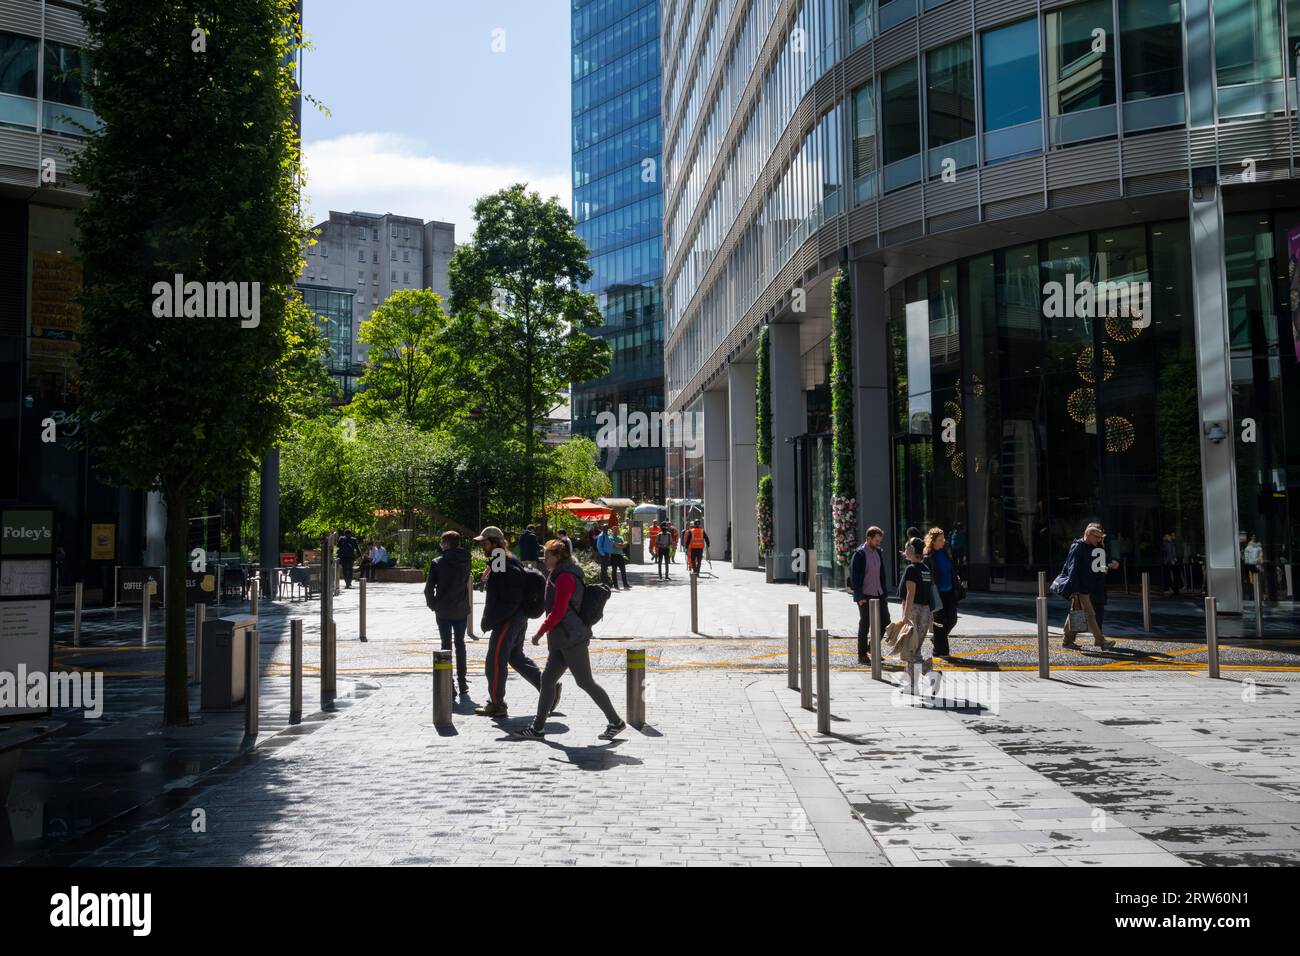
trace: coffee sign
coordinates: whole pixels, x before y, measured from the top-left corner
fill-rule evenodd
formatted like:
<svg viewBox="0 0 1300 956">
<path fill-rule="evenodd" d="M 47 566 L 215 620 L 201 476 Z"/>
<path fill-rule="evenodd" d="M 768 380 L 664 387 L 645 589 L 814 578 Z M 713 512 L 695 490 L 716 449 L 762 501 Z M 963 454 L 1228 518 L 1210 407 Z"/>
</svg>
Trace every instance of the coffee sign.
<svg viewBox="0 0 1300 956">
<path fill-rule="evenodd" d="M 0 530 L 0 555 L 12 556 L 25 555 L 47 556 L 53 554 L 53 512 L 48 510 L 5 510 L 2 514 L 2 526 Z"/>
</svg>

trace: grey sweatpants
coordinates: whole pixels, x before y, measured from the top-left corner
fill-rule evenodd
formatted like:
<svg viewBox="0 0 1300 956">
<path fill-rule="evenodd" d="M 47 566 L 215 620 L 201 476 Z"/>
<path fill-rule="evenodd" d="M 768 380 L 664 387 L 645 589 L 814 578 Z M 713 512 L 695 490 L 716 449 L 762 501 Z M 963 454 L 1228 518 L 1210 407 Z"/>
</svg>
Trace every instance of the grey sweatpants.
<svg viewBox="0 0 1300 956">
<path fill-rule="evenodd" d="M 554 704 L 556 686 L 566 670 L 570 670 L 578 686 L 586 692 L 602 711 L 610 724 L 619 724 L 621 720 L 607 693 L 593 678 L 589 655 L 589 642 L 584 642 L 565 649 L 551 648 L 542 674 L 537 715 L 533 725 L 536 730 L 542 730 Z"/>
</svg>

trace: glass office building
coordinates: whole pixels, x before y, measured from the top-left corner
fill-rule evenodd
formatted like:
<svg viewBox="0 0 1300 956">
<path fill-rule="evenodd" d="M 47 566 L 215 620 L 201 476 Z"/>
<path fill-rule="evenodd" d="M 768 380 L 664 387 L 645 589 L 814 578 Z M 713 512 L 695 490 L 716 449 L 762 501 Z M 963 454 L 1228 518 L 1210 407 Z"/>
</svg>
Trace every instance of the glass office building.
<svg viewBox="0 0 1300 956">
<path fill-rule="evenodd" d="M 1102 521 L 1120 568 L 1111 585 L 1135 587 L 1144 570 L 1160 585 L 1171 562 L 1186 590 L 1210 589 L 1229 612 L 1242 606 L 1241 547 L 1253 534 L 1264 547 L 1268 589 L 1288 592 L 1300 528 L 1300 205 L 1295 48 L 1300 36 L 1300 0 L 1085 0 L 1055 4 L 1030 0 L 802 0 L 665 0 L 661 13 L 664 72 L 666 388 L 670 411 L 702 407 L 706 417 L 705 513 L 731 537 L 739 566 L 773 565 L 774 577 L 790 577 L 794 549 L 817 547 L 819 563 L 829 569 L 830 280 L 842 274 L 852 293 L 852 385 L 859 524 L 885 527 L 891 557 L 907 527 L 944 527 L 974 588 L 1031 591 L 1041 570 L 1054 574 L 1086 522 Z M 755 361 L 763 330 L 769 342 L 773 448 L 770 466 L 754 461 Z M 774 550 L 757 554 L 753 513 L 757 482 L 772 474 Z"/>
<path fill-rule="evenodd" d="M 573 211 L 578 233 L 588 246 L 593 277 L 584 289 L 596 295 L 606 324 L 595 333 L 607 340 L 612 352 L 611 372 L 596 380 L 572 384 L 573 433 L 596 439 L 599 435 L 598 417 L 605 411 L 617 418 L 663 412 L 662 206 L 662 162 L 660 141 L 659 0 L 572 0 L 572 131 Z M 602 467 L 611 475 L 614 496 L 660 502 L 664 496 L 664 449 L 649 439 L 635 447 L 611 443 L 602 450 Z"/>
</svg>

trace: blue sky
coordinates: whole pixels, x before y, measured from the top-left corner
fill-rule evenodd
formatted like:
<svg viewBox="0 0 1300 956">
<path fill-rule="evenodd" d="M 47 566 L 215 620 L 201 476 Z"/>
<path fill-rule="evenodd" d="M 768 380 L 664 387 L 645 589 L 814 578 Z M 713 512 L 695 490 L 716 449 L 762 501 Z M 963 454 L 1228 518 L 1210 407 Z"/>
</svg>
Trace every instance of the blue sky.
<svg viewBox="0 0 1300 956">
<path fill-rule="evenodd" d="M 303 128 L 308 180 L 306 195 L 314 223 L 325 219 L 330 209 L 398 214 L 455 222 L 457 242 L 470 239 L 472 203 L 480 195 L 521 180 L 570 206 L 570 0 L 305 0 L 305 27 L 314 48 L 304 54 L 303 89 L 330 110 L 328 117 L 305 102 Z"/>
</svg>

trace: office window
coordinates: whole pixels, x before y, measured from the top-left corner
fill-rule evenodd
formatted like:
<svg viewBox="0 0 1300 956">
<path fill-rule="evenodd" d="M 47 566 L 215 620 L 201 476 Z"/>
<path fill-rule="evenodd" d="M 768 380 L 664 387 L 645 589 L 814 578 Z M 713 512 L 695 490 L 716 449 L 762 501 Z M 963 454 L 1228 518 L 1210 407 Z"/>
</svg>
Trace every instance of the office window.
<svg viewBox="0 0 1300 956">
<path fill-rule="evenodd" d="M 1050 116 L 1058 116 L 1115 104 L 1114 32 L 1110 0 L 1088 0 L 1082 3 L 1047 13 L 1045 17 L 1048 99 Z"/>
<path fill-rule="evenodd" d="M 364 263 L 365 261 L 365 254 L 363 250 L 358 250 L 358 261 Z"/>
<path fill-rule="evenodd" d="M 849 50 L 855 49 L 872 38 L 873 34 L 873 19 L 872 0 L 848 0 L 849 38 Z"/>
<path fill-rule="evenodd" d="M 1214 0 L 1213 7 L 1217 81 L 1220 86 L 1259 82 L 1282 78 L 1280 20 L 1277 0 Z"/>
<path fill-rule="evenodd" d="M 359 285 L 363 285 L 365 281 L 365 276 L 364 271 L 359 271 L 358 274 L 358 281 L 357 279 Z"/>
<path fill-rule="evenodd" d="M 869 83 L 853 92 L 853 110 L 852 173 L 854 181 L 854 202 L 859 203 L 872 199 L 875 194 L 874 174 L 876 167 L 876 123 L 873 84 Z"/>
<path fill-rule="evenodd" d="M 986 162 L 1005 160 L 1041 151 L 1041 115 L 1037 21 L 1032 19 L 981 34 L 981 53 L 982 109 Z"/>
<path fill-rule="evenodd" d="M 403 262 L 408 263 L 410 262 L 410 250 L 403 250 Z"/>
<path fill-rule="evenodd" d="M 397 261 L 397 250 L 394 248 L 390 250 L 390 257 L 391 261 Z"/>
<path fill-rule="evenodd" d="M 404 240 L 410 240 L 411 236 L 411 230 L 409 226 L 404 229 Z"/>
<path fill-rule="evenodd" d="M 1183 92 L 1183 74 L 1181 4 L 1176 0 L 1125 0 L 1120 5 L 1120 31 L 1123 97 L 1126 102 L 1174 94 Z"/>
<path fill-rule="evenodd" d="M 927 113 L 927 145 L 930 150 L 940 149 L 966 140 L 972 140 L 976 132 L 972 44 L 968 38 L 944 47 L 929 51 L 926 55 Z M 973 165 L 976 159 L 973 147 L 967 156 L 953 156 L 959 167 Z"/>
<path fill-rule="evenodd" d="M 397 227 L 394 223 L 391 227 L 391 238 L 396 239 L 398 235 L 398 231 Z"/>
<path fill-rule="evenodd" d="M 410 285 L 410 276 L 409 272 L 403 272 L 403 284 Z"/>
<path fill-rule="evenodd" d="M 43 96 L 45 100 L 90 109 L 89 93 L 84 82 L 90 71 L 90 56 L 78 48 L 46 40 L 45 46 L 45 72 Z"/>
<path fill-rule="evenodd" d="M 379 260 L 378 252 L 374 251 L 372 254 L 372 264 L 377 264 Z"/>
<path fill-rule="evenodd" d="M 37 91 L 37 61 L 39 42 L 35 39 L 8 33 L 0 32 L 0 94 L 29 98 L 35 98 Z M 13 123 L 30 126 L 34 124 L 35 115 L 34 104 L 16 104 L 0 98 L 0 124 Z"/>
<path fill-rule="evenodd" d="M 391 273 L 391 277 L 390 281 L 395 284 L 397 280 L 397 273 L 394 269 Z"/>
<path fill-rule="evenodd" d="M 882 74 L 882 106 L 883 160 L 886 165 L 919 153 L 920 149 L 919 115 L 920 111 L 917 66 L 917 60 L 911 60 Z"/>
<path fill-rule="evenodd" d="M 322 241 L 320 244 L 320 255 L 326 257 L 328 256 L 329 252 L 329 247 L 327 243 Z"/>
<path fill-rule="evenodd" d="M 379 234 L 379 230 L 376 228 L 372 228 L 372 241 L 378 241 Z"/>
<path fill-rule="evenodd" d="M 358 239 L 361 241 L 365 241 L 367 237 L 366 235 L 366 231 L 364 227 L 358 227 Z"/>
</svg>

